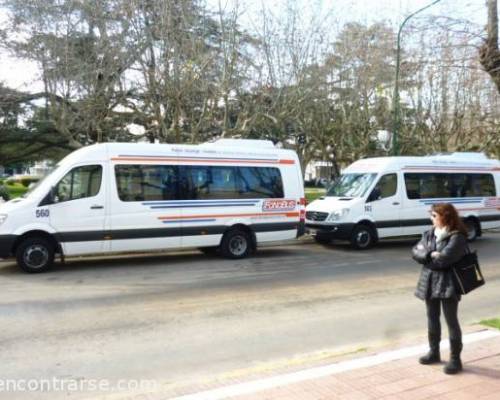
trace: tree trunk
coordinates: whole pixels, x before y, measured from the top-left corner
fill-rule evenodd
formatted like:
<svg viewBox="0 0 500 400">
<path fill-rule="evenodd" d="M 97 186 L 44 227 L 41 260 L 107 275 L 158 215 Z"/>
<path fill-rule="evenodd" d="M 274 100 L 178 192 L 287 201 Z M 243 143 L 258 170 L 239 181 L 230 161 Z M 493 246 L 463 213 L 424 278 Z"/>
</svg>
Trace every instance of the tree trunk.
<svg viewBox="0 0 500 400">
<path fill-rule="evenodd" d="M 488 14 L 487 37 L 486 41 L 480 49 L 479 54 L 481 63 L 486 72 L 489 74 L 496 86 L 498 91 L 500 92 L 500 52 L 498 46 L 498 13 L 497 0 L 488 0 Z"/>
</svg>

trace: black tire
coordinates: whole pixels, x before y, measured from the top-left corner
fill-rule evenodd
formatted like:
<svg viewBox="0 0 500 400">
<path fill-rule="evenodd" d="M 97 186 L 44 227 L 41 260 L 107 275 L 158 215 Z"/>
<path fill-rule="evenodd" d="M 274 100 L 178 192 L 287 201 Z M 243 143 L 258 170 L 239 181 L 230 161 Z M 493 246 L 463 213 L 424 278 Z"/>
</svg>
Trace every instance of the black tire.
<svg viewBox="0 0 500 400">
<path fill-rule="evenodd" d="M 246 232 L 242 230 L 238 229 L 232 229 L 225 233 L 222 239 L 220 247 L 220 252 L 224 257 L 232 259 L 240 259 L 244 258 L 248 256 L 250 252 L 252 247 L 252 243 L 250 235 Z"/>
<path fill-rule="evenodd" d="M 472 241 L 476 240 L 480 233 L 480 228 L 477 221 L 471 218 L 465 220 L 465 224 L 467 231 L 467 240 L 470 242 L 474 242 Z"/>
<path fill-rule="evenodd" d="M 206 255 L 215 255 L 218 253 L 219 249 L 219 247 L 217 246 L 212 246 L 210 247 L 200 247 L 199 250 Z"/>
<path fill-rule="evenodd" d="M 53 264 L 54 260 L 55 250 L 53 244 L 48 240 L 42 237 L 29 237 L 25 239 L 17 246 L 15 254 L 18 264 L 23 271 L 30 273 L 39 273 L 47 271 Z"/>
<path fill-rule="evenodd" d="M 366 225 L 360 224 L 354 227 L 352 232 L 350 241 L 351 245 L 354 249 L 360 250 L 364 250 L 372 247 L 376 240 L 376 235 L 372 228 Z"/>
<path fill-rule="evenodd" d="M 320 233 L 316 233 L 318 234 L 314 235 L 314 240 L 319 244 L 326 245 L 331 243 L 332 241 L 331 237 L 328 236 Z"/>
</svg>

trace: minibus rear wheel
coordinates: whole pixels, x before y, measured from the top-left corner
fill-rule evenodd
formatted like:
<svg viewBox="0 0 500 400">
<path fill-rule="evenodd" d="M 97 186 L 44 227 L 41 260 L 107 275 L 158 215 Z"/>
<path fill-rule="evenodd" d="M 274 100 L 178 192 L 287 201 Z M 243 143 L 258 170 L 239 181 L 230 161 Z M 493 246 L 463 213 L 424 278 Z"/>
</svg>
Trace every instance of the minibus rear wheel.
<svg viewBox="0 0 500 400">
<path fill-rule="evenodd" d="M 23 271 L 30 273 L 39 273 L 48 270 L 52 265 L 54 261 L 55 250 L 53 245 L 47 240 L 45 238 L 32 236 L 25 239 L 17 246 L 15 254 L 18 264 Z"/>
<path fill-rule="evenodd" d="M 239 259 L 247 257 L 250 252 L 252 248 L 252 244 L 251 239 L 249 234 L 243 230 L 239 229 L 232 229 L 225 233 L 222 239 L 220 247 L 220 251 L 223 256 L 227 258 L 234 259 Z"/>
<path fill-rule="evenodd" d="M 376 239 L 376 235 L 374 231 L 370 226 L 362 224 L 357 224 L 353 229 L 351 236 L 350 242 L 352 247 L 359 250 L 369 249 L 374 243 Z"/>
<path fill-rule="evenodd" d="M 474 241 L 479 236 L 480 232 L 480 228 L 478 223 L 475 219 L 471 218 L 469 218 L 465 220 L 465 224 L 467 231 L 467 240 L 470 242 Z"/>
</svg>

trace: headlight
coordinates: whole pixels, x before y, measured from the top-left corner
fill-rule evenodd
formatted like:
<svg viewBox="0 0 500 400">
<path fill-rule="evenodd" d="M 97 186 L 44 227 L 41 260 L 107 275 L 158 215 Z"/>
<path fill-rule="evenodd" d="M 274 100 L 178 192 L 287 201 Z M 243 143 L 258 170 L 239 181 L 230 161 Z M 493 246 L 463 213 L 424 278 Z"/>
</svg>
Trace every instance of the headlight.
<svg viewBox="0 0 500 400">
<path fill-rule="evenodd" d="M 327 221 L 330 222 L 337 221 L 347 216 L 349 212 L 350 209 L 348 208 L 342 208 L 344 209 L 334 211 L 328 216 Z"/>
<path fill-rule="evenodd" d="M 6 220 L 8 215 L 6 214 L 0 214 L 0 225 L 2 225 L 5 220 Z"/>
</svg>

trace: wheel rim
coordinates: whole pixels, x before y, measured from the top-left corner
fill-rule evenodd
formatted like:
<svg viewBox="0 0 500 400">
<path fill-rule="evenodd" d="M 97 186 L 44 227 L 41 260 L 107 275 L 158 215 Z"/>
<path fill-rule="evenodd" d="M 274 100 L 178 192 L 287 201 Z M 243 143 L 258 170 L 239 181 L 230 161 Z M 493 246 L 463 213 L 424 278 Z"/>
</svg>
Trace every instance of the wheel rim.
<svg viewBox="0 0 500 400">
<path fill-rule="evenodd" d="M 242 255 L 246 252 L 248 245 L 247 241 L 245 237 L 240 235 L 236 235 L 231 238 L 229 242 L 229 248 L 232 254 L 236 256 L 240 256 Z"/>
<path fill-rule="evenodd" d="M 47 264 L 49 258 L 49 254 L 48 249 L 41 245 L 32 245 L 26 249 L 23 255 L 23 259 L 25 263 L 28 267 L 36 269 L 42 267 Z"/>
<path fill-rule="evenodd" d="M 467 236 L 469 240 L 472 239 L 474 239 L 476 236 L 476 227 L 474 223 L 470 221 L 468 221 L 467 223 L 466 221 Z"/>
<path fill-rule="evenodd" d="M 358 246 L 362 248 L 367 247 L 370 243 L 371 239 L 370 234 L 367 230 L 360 230 L 356 235 L 356 242 Z"/>
</svg>

